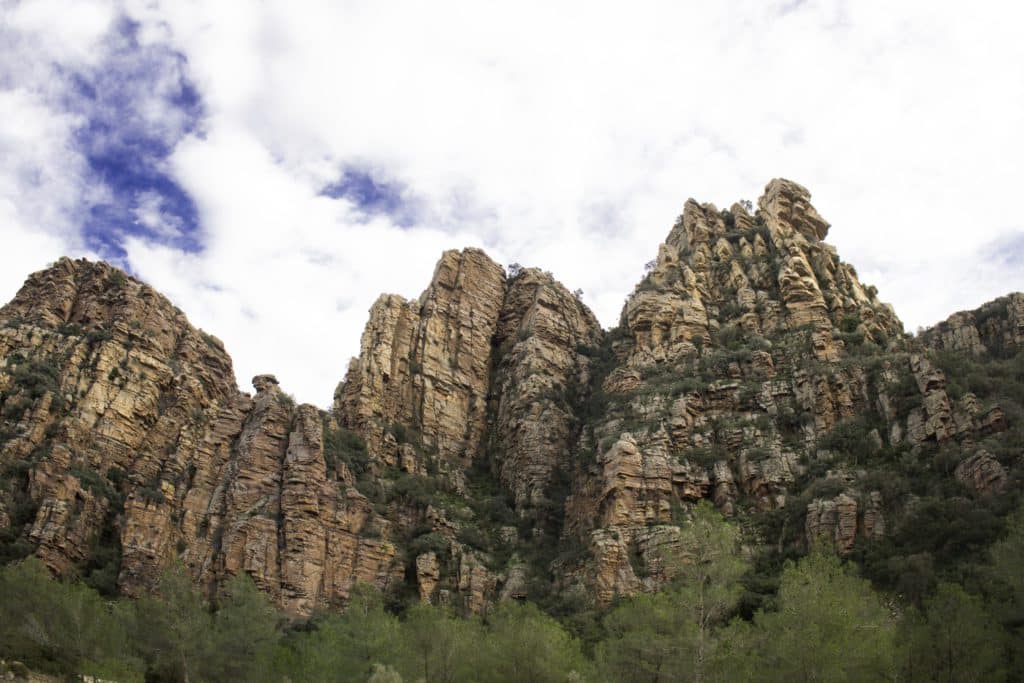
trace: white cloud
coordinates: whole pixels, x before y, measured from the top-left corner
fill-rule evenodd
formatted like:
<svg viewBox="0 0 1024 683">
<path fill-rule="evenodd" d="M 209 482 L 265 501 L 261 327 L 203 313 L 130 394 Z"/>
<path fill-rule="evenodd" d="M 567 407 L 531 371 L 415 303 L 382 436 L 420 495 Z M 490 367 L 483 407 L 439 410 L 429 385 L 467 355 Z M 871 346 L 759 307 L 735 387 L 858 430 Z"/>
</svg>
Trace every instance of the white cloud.
<svg viewBox="0 0 1024 683">
<path fill-rule="evenodd" d="M 168 42 L 183 53 L 207 113 L 201 132 L 181 140 L 169 164 L 199 207 L 205 250 L 189 255 L 136 238 L 126 245 L 131 267 L 178 302 L 196 323 L 225 339 L 243 384 L 252 373 L 272 371 L 301 399 L 325 405 L 358 341 L 369 304 L 381 290 L 418 295 L 442 249 L 481 245 L 497 260 L 550 268 L 570 289 L 580 287 L 605 324 L 610 324 L 688 196 L 725 206 L 740 198 L 754 199 L 771 177 L 787 176 L 809 186 L 821 213 L 834 224 L 829 240 L 895 306 L 910 330 L 1013 289 L 1024 289 L 1024 274 L 1012 261 L 993 262 L 986 245 L 1024 229 L 1009 205 L 1024 177 L 1024 48 L 1015 33 L 1022 14 L 1014 5 L 980 3 L 969 12 L 951 4 L 859 2 L 622 3 L 304 2 L 299 5 L 278 0 L 262 3 L 128 3 L 143 45 Z M 319 196 L 318 191 L 352 163 L 403 185 L 418 203 L 420 223 L 403 230 L 383 215 L 368 221 L 349 202 Z M 79 50 L 52 49 L 62 59 L 89 59 Z M 15 208 L 33 216 L 40 210 L 13 198 Z"/>
<path fill-rule="evenodd" d="M 30 91 L 17 89 L 0 92 L 0 162 L 0 292 L 5 293 L 4 302 L 12 296 L 28 274 L 45 266 L 71 250 L 77 239 L 70 216 L 82 193 L 82 170 L 69 138 L 76 123 L 75 117 L 53 111 Z"/>
</svg>

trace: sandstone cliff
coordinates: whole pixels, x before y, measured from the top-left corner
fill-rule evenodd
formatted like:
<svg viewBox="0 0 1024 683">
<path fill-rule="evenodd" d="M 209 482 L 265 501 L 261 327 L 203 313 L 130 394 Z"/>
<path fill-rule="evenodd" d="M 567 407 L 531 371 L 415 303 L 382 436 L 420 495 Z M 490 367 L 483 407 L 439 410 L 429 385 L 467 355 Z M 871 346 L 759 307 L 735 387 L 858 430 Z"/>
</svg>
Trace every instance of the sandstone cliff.
<svg viewBox="0 0 1024 683">
<path fill-rule="evenodd" d="M 889 307 L 825 241 L 829 228 L 800 184 L 773 179 L 759 200 L 722 210 L 690 199 L 623 309 L 619 326 L 605 332 L 586 306 L 548 273 L 512 265 L 507 271 L 476 249 L 443 253 L 429 285 L 416 301 L 385 294 L 372 306 L 359 350 L 327 411 L 293 402 L 270 374 L 253 378 L 254 395 L 240 392 L 222 343 L 192 326 L 165 297 L 108 265 L 64 259 L 30 278 L 0 316 L 0 562 L 35 553 L 58 575 L 80 575 L 102 590 L 138 594 L 152 587 L 167 564 L 181 560 L 210 595 L 242 571 L 294 617 L 343 604 L 356 581 L 374 584 L 394 603 L 427 600 L 482 614 L 499 599 L 538 599 L 570 609 L 608 605 L 616 596 L 657 589 L 672 577 L 670 558 L 693 505 L 705 499 L 743 524 L 751 545 L 782 557 L 824 545 L 848 555 L 876 543 L 904 553 L 909 519 L 931 513 L 926 500 L 992 501 L 1019 489 L 1024 416 L 1020 355 L 1024 340 L 1024 295 L 1012 294 L 911 337 Z"/>
<path fill-rule="evenodd" d="M 255 398 L 238 392 L 229 357 L 217 339 L 191 327 L 181 312 L 150 288 L 106 265 L 63 259 L 48 270 L 32 275 L 14 300 L 0 311 L 0 387 L 3 428 L 1 452 L 5 534 L 40 557 L 58 574 L 80 573 L 100 587 L 135 594 L 152 586 L 165 566 L 176 557 L 186 563 L 200 583 L 213 593 L 230 576 L 244 570 L 287 611 L 307 615 L 317 605 L 341 604 L 356 578 L 385 586 L 400 569 L 392 563 L 397 550 L 385 539 L 359 535 L 376 522 L 366 498 L 325 470 L 320 412 L 311 406 L 295 406 L 270 375 L 255 378 Z"/>
</svg>

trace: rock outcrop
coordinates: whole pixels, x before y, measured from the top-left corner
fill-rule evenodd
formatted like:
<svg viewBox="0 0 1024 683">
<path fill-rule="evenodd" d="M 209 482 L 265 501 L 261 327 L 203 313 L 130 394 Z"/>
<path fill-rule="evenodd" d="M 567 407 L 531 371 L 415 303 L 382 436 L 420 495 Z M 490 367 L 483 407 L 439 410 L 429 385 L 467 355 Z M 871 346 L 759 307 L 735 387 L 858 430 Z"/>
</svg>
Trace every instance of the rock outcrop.
<svg viewBox="0 0 1024 683">
<path fill-rule="evenodd" d="M 373 584 L 397 600 L 435 602 L 482 615 L 497 601 L 549 597 L 603 607 L 623 595 L 659 589 L 672 579 L 693 506 L 705 500 L 744 526 L 752 546 L 770 546 L 780 553 L 828 545 L 843 555 L 897 531 L 919 504 L 918 494 L 884 483 L 895 467 L 925 473 L 980 501 L 1006 494 L 1020 479 L 1020 404 L 998 381 L 1016 376 L 1024 332 L 1024 295 L 1014 294 L 945 321 L 911 339 L 894 314 L 825 241 L 830 227 L 797 183 L 777 178 L 756 203 L 741 202 L 724 211 L 690 199 L 625 306 L 618 327 L 605 332 L 586 306 L 548 273 L 515 265 L 506 271 L 478 249 L 444 252 L 426 289 L 416 301 L 386 294 L 373 303 L 359 350 L 327 411 L 293 402 L 271 374 L 253 378 L 253 394 L 238 391 L 230 359 L 218 339 L 191 327 L 181 312 L 155 291 L 108 265 L 63 259 L 30 279 L 0 314 L 0 558 L 36 554 L 55 574 L 80 575 L 103 590 L 138 595 L 152 588 L 170 562 L 181 561 L 208 595 L 216 595 L 230 578 L 244 572 L 288 614 L 301 618 L 318 609 L 343 607 L 357 582 Z"/>
<path fill-rule="evenodd" d="M 372 456 L 389 463 L 395 459 L 395 446 L 389 440 L 396 426 L 405 433 L 412 429 L 420 446 L 464 467 L 478 450 L 485 437 L 487 400 L 492 360 L 492 346 L 505 293 L 505 272 L 478 249 L 445 252 L 437 265 L 432 282 L 417 301 L 407 301 L 393 294 L 380 297 L 370 310 L 370 319 L 362 336 L 360 354 L 350 365 L 345 381 L 336 389 L 335 409 L 344 426 L 362 433 L 366 439 Z"/>
<path fill-rule="evenodd" d="M 954 472 L 954 476 L 969 489 L 976 493 L 987 495 L 1002 492 L 1008 483 L 1008 475 L 1006 470 L 1000 462 L 985 450 L 980 450 L 958 464 Z"/>
<path fill-rule="evenodd" d="M 903 342 L 902 326 L 890 307 L 878 301 L 875 290 L 860 283 L 853 268 L 839 260 L 834 249 L 823 242 L 829 227 L 810 203 L 810 193 L 792 181 L 774 180 L 768 185 L 755 214 L 739 203 L 725 211 L 689 200 L 644 280 L 625 304 L 618 338 L 609 343 L 615 362 L 601 385 L 609 400 L 608 409 L 583 432 L 581 450 L 595 452 L 593 464 L 581 469 L 567 507 L 567 531 L 584 537 L 595 559 L 580 575 L 602 587 L 598 601 L 638 590 L 636 571 L 628 571 L 621 557 L 632 557 L 645 578 L 657 577 L 657 557 L 640 541 L 651 525 L 684 525 L 687 505 L 708 497 L 726 514 L 735 514 L 740 500 L 760 511 L 783 507 L 815 448 L 838 427 L 871 409 L 876 390 L 860 357 L 895 351 Z"/>
<path fill-rule="evenodd" d="M 845 554 L 851 551 L 858 536 L 866 538 L 876 538 L 886 535 L 881 493 L 873 490 L 862 502 L 856 493 L 842 493 L 832 499 L 816 499 L 807 505 L 805 526 L 806 544 L 812 548 L 830 544 L 838 554 Z"/>
<path fill-rule="evenodd" d="M 0 455 L 5 495 L 29 512 L 16 531 L 57 574 L 112 572 L 121 591 L 135 595 L 152 587 L 170 560 L 184 561 L 200 584 L 214 593 L 230 577 L 244 570 L 285 610 L 296 615 L 309 614 L 315 607 L 342 604 L 357 579 L 384 587 L 392 578 L 396 548 L 386 539 L 365 537 L 377 514 L 362 494 L 325 471 L 320 411 L 310 405 L 295 406 L 269 374 L 254 378 L 255 398 L 238 392 L 229 357 L 217 339 L 191 327 L 182 313 L 150 288 L 106 265 L 63 259 L 47 270 L 32 275 L 14 300 L 0 311 L 0 355 L 5 360 L 0 372 L 4 431 Z M 118 554 L 115 565 L 94 566 L 103 544 Z M 12 470 L 27 472 L 23 480 L 11 476 Z"/>
<path fill-rule="evenodd" d="M 548 499 L 553 477 L 558 472 L 566 476 L 570 469 L 570 458 L 576 435 L 577 414 L 585 401 L 592 363 L 590 354 L 601 345 L 602 331 L 595 317 L 583 304 L 549 276 L 536 269 L 525 269 L 511 279 L 495 337 L 499 360 L 495 364 L 495 375 L 491 390 L 495 420 L 490 446 L 501 481 L 511 494 L 517 509 L 524 512 L 560 502 Z"/>
<path fill-rule="evenodd" d="M 976 355 L 986 352 L 1011 351 L 1024 346 L 1024 293 L 1013 293 L 987 303 L 973 311 L 962 311 L 954 314 L 944 321 L 922 333 L 921 340 L 927 347 Z"/>
</svg>

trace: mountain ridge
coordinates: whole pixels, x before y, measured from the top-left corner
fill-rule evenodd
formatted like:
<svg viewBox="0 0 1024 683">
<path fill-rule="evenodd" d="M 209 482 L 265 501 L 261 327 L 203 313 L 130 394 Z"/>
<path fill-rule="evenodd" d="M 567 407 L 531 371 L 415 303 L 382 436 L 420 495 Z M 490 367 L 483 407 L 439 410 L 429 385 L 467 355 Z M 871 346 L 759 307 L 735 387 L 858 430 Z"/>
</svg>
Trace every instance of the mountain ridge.
<svg viewBox="0 0 1024 683">
<path fill-rule="evenodd" d="M 865 544 L 889 544 L 916 504 L 904 493 L 890 491 L 874 476 L 901 458 L 956 458 L 950 479 L 977 497 L 1016 490 L 1021 460 L 1003 445 L 1020 432 L 1018 414 L 946 377 L 934 354 L 967 354 L 974 360 L 1012 354 L 1024 343 L 1024 295 L 1012 293 L 971 312 L 959 312 L 912 340 L 896 316 L 824 240 L 829 227 L 796 182 L 770 181 L 754 212 L 738 202 L 725 211 L 689 199 L 645 277 L 626 300 L 618 328 L 603 330 L 590 310 L 547 272 L 525 267 L 508 272 L 478 249 L 444 252 L 427 289 L 415 301 L 384 294 L 372 305 L 358 356 L 352 360 L 329 411 L 291 401 L 271 374 L 254 377 L 255 396 L 238 391 L 230 359 L 219 340 L 190 326 L 183 314 L 158 292 L 105 264 L 64 259 L 32 276 L 0 314 L 0 487 L 0 546 L 5 560 L 35 553 L 57 574 L 82 576 L 103 591 L 139 594 L 152 586 L 167 563 L 180 560 L 210 596 L 243 571 L 287 613 L 301 618 L 322 607 L 341 607 L 357 580 L 377 585 L 397 604 L 418 598 L 480 613 L 499 600 L 528 598 L 569 610 L 607 605 L 618 596 L 659 589 L 671 579 L 662 559 L 678 538 L 689 507 L 703 499 L 747 524 L 752 539 L 778 548 L 780 557 L 823 543 L 853 555 Z"/>
</svg>

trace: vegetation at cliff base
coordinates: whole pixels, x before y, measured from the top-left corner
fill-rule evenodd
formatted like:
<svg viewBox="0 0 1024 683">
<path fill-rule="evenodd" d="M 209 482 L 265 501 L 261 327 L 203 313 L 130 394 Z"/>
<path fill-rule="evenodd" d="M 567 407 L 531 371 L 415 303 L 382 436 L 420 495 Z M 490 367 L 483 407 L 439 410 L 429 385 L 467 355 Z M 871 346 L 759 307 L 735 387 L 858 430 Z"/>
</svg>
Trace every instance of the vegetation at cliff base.
<svg viewBox="0 0 1024 683">
<path fill-rule="evenodd" d="M 104 598 L 83 583 L 55 581 L 39 560 L 31 558 L 0 568 L 0 659 L 59 676 L 89 675 L 116 681 L 310 681 L 536 682 L 576 681 L 656 683 L 662 681 L 1019 681 L 1024 673 L 1024 583 L 1020 569 L 1024 560 L 1024 512 L 1011 517 L 1008 532 L 991 550 L 984 589 L 974 592 L 945 582 L 919 606 L 907 606 L 873 589 L 852 564 L 830 554 L 813 553 L 784 567 L 775 599 L 746 621 L 737 614 L 743 582 L 750 570 L 738 529 L 705 503 L 696 507 L 693 522 L 683 527 L 680 553 L 663 557 L 675 577 L 668 590 L 621 600 L 600 617 L 598 629 L 585 640 L 531 603 L 504 602 L 480 616 L 460 616 L 445 606 L 415 605 L 399 616 L 387 610 L 383 596 L 370 586 L 356 585 L 343 612 L 320 613 L 302 622 L 282 616 L 246 574 L 234 578 L 211 603 L 199 595 L 183 566 L 172 565 L 153 592 L 136 600 Z"/>
</svg>

